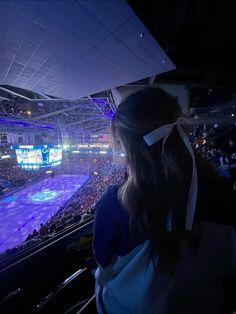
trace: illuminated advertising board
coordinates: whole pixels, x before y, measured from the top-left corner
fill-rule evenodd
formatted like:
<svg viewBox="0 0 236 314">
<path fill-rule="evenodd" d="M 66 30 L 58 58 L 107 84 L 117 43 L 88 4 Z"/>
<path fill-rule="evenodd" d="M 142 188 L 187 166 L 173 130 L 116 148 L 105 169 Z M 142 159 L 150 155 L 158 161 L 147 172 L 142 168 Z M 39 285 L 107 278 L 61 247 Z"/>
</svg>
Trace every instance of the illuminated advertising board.
<svg viewBox="0 0 236 314">
<path fill-rule="evenodd" d="M 21 165 L 22 169 L 31 170 L 37 170 L 42 168 L 51 167 L 55 167 L 61 164 L 62 158 L 62 151 L 61 147 L 54 147 L 51 145 L 40 145 L 36 146 L 28 145 L 22 146 L 24 145 L 18 145 L 14 147 L 15 149 L 18 164 Z"/>
</svg>

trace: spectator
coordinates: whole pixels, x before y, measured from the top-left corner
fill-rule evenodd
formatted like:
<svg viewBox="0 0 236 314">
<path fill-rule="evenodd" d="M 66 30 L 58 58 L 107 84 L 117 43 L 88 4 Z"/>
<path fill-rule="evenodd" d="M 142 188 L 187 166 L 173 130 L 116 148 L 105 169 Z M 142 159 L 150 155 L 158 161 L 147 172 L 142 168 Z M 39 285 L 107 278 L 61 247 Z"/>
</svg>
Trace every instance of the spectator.
<svg viewBox="0 0 236 314">
<path fill-rule="evenodd" d="M 30 234 L 29 233 L 25 241 L 28 241 L 32 239 L 32 235 Z"/>
<path fill-rule="evenodd" d="M 77 223 L 78 222 L 81 220 L 81 215 L 79 214 L 74 214 L 73 219 L 73 223 Z"/>
<path fill-rule="evenodd" d="M 96 273 L 96 290 L 98 313 L 166 313 L 196 314 L 203 313 L 211 314 L 222 313 L 224 304 L 224 298 L 228 290 L 223 291 L 222 286 L 226 273 L 233 278 L 235 269 L 228 266 L 233 265 L 236 246 L 235 232 L 230 224 L 235 224 L 235 197 L 226 187 L 223 180 L 193 151 L 184 130 L 185 119 L 181 118 L 181 112 L 175 99 L 160 89 L 150 88 L 138 92 L 130 96 L 119 105 L 111 126 L 114 141 L 125 151 L 128 170 L 128 179 L 124 184 L 110 187 L 95 207 L 95 218 L 93 247 L 98 266 Z"/>
<path fill-rule="evenodd" d="M 48 227 L 46 224 L 41 223 L 42 224 L 40 224 L 39 235 L 41 238 L 47 235 L 48 235 L 49 232 Z"/>
<path fill-rule="evenodd" d="M 235 142 L 230 138 L 229 137 L 228 144 L 231 148 L 234 148 L 235 146 Z"/>
<path fill-rule="evenodd" d="M 37 230 L 35 229 L 34 229 L 32 234 L 32 238 L 34 238 L 38 237 L 39 234 Z"/>
</svg>

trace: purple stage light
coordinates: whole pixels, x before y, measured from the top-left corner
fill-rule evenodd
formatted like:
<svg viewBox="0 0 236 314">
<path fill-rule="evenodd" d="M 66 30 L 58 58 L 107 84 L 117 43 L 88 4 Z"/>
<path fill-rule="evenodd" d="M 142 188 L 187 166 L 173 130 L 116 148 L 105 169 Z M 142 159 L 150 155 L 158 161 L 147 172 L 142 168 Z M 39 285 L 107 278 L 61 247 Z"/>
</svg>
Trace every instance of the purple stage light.
<svg viewBox="0 0 236 314">
<path fill-rule="evenodd" d="M 107 111 L 105 115 L 106 115 L 107 118 L 111 120 L 112 119 L 114 118 L 114 113 L 111 109 Z"/>
<path fill-rule="evenodd" d="M 92 99 L 93 103 L 94 103 L 98 105 L 109 105 L 109 101 L 108 98 L 94 98 Z"/>
</svg>

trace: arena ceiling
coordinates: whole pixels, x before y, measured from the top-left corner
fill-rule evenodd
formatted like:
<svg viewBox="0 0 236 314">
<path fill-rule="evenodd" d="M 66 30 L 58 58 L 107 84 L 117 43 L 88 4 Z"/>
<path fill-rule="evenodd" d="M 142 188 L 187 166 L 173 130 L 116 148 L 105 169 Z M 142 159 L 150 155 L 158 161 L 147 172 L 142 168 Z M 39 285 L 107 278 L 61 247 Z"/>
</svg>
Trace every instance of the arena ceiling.
<svg viewBox="0 0 236 314">
<path fill-rule="evenodd" d="M 108 125 L 107 113 L 112 107 L 112 98 L 105 93 L 105 97 L 109 100 L 109 108 L 94 102 L 88 96 L 99 92 L 171 70 L 176 68 L 164 51 L 126 1 L 21 1 L 0 1 L 0 53 L 0 90 L 1 114 L 58 124 L 58 121 L 65 126 L 81 125 L 81 130 L 99 130 Z M 30 95 L 30 91 L 35 91 L 34 95 Z M 100 128 L 95 128 L 97 123 Z"/>
<path fill-rule="evenodd" d="M 230 87 L 233 94 L 236 84 L 236 40 L 231 31 L 236 28 L 236 2 L 232 0 L 156 0 L 155 2 L 128 0 L 129 5 L 124 1 L 0 1 L 1 34 L 0 49 L 0 115 L 18 119 L 27 119 L 36 124 L 45 123 L 79 130 L 83 132 L 99 132 L 106 131 L 109 124 L 110 114 L 114 110 L 116 100 L 121 100 L 120 88 L 116 89 L 117 86 L 128 86 L 138 85 L 145 86 L 157 82 L 169 84 L 181 84 L 192 90 L 193 86 L 201 86 L 207 90 Z"/>
<path fill-rule="evenodd" d="M 158 81 L 188 84 L 188 85 L 205 84 L 212 88 L 212 85 L 231 87 L 236 88 L 236 37 L 232 35 L 236 27 L 236 0 L 165 0 L 145 1 L 127 0 L 136 13 L 169 56 L 176 66 L 176 70 L 158 76 Z"/>
</svg>

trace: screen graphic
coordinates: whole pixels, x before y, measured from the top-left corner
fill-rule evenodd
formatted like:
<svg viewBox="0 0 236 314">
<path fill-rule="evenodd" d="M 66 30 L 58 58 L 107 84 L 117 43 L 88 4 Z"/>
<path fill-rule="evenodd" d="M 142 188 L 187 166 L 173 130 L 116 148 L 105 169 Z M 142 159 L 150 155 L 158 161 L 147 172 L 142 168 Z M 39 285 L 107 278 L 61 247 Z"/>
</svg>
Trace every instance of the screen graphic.
<svg viewBox="0 0 236 314">
<path fill-rule="evenodd" d="M 18 163 L 22 165 L 38 164 L 43 164 L 42 154 L 41 149 L 16 149 L 16 154 Z"/>
<path fill-rule="evenodd" d="M 54 148 L 51 148 L 49 154 L 49 163 L 52 163 L 57 162 L 62 160 L 62 149 L 58 147 Z"/>
<path fill-rule="evenodd" d="M 30 145 L 26 146 L 22 145 L 17 145 L 19 146 L 15 147 L 16 155 L 18 164 L 21 165 L 22 169 L 29 170 L 38 170 L 42 168 L 55 167 L 59 166 L 61 164 L 62 158 L 62 151 L 61 147 L 54 147 L 51 145 L 41 145 L 36 146 Z"/>
</svg>

